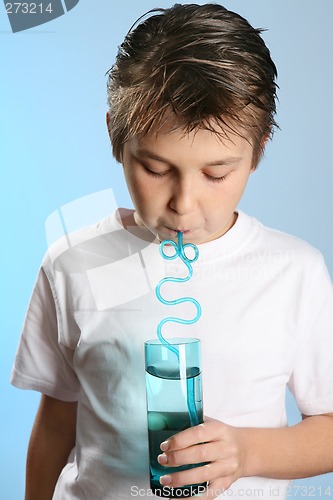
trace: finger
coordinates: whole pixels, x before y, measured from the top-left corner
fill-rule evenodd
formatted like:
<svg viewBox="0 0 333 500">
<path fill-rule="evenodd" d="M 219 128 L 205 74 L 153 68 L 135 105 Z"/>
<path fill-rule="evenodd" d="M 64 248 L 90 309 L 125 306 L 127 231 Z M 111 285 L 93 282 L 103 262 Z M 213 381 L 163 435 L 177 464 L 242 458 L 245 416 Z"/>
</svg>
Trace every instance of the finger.
<svg viewBox="0 0 333 500">
<path fill-rule="evenodd" d="M 162 451 L 170 451 L 176 449 L 180 449 L 195 445 L 196 444 L 221 439 L 223 432 L 224 428 L 226 428 L 226 425 L 220 422 L 214 420 L 210 420 L 196 426 L 191 427 L 180 432 L 176 434 L 167 440 L 161 443 L 160 447 Z"/>
<path fill-rule="evenodd" d="M 218 446 L 218 442 L 210 442 L 197 445 L 195 445 L 179 450 L 169 451 L 159 455 L 157 459 L 160 464 L 167 467 L 172 465 L 172 467 L 190 464 L 198 464 L 206 462 L 211 462 L 228 458 L 230 453 L 228 444 Z"/>
<path fill-rule="evenodd" d="M 164 475 L 160 478 L 160 482 L 163 486 L 174 487 L 178 487 L 186 485 L 206 483 L 217 479 L 222 477 L 227 476 L 231 473 L 230 468 L 227 461 L 219 461 L 221 462 L 216 461 L 205 465 L 182 471 Z"/>
</svg>

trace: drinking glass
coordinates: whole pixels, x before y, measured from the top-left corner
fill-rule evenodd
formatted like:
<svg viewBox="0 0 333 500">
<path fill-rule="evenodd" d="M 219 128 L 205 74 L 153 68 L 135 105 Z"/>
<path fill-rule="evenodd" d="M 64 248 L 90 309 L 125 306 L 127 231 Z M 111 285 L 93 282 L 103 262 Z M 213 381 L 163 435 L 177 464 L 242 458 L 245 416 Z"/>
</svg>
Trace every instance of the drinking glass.
<svg viewBox="0 0 333 500">
<path fill-rule="evenodd" d="M 154 494 L 163 497 L 172 498 L 189 497 L 204 491 L 206 484 L 202 483 L 173 488 L 161 485 L 159 479 L 163 475 L 178 471 L 194 468 L 201 464 L 193 464 L 176 467 L 164 467 L 158 463 L 157 456 L 161 453 L 160 444 L 173 435 L 187 428 L 203 422 L 202 382 L 201 375 L 200 340 L 192 338 L 173 338 L 162 344 L 158 339 L 145 341 L 146 392 L 147 398 L 149 449 L 150 471 L 150 484 Z"/>
</svg>

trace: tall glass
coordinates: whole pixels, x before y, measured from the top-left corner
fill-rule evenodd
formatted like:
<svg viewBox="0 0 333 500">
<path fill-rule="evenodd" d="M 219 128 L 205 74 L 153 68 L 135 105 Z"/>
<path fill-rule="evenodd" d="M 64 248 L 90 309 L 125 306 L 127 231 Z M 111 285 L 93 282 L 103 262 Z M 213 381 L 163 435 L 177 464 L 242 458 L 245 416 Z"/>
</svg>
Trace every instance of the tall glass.
<svg viewBox="0 0 333 500">
<path fill-rule="evenodd" d="M 170 473 L 196 467 L 203 464 L 187 465 L 173 468 L 161 466 L 157 460 L 157 456 L 161 453 L 160 444 L 173 435 L 189 427 L 203 423 L 202 383 L 201 374 L 200 340 L 191 338 L 168 339 L 169 346 L 157 340 L 148 340 L 145 344 L 146 387 L 147 397 L 150 470 L 150 484 L 154 494 L 162 497 L 171 498 L 189 497 L 204 491 L 205 483 L 189 485 L 177 488 L 162 486 L 159 481 L 161 476 Z"/>
</svg>

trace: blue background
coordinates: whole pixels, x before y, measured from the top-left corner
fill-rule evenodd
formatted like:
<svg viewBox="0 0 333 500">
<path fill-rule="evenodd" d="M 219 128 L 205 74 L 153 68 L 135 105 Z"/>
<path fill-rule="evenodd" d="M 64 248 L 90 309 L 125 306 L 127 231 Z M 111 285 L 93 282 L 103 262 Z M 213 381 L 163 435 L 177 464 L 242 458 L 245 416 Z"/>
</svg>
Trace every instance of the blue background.
<svg viewBox="0 0 333 500">
<path fill-rule="evenodd" d="M 113 63 L 117 49 L 132 22 L 149 8 L 170 6 L 174 2 L 158 0 L 123 0 L 116 4 L 112 0 L 81 1 L 72 11 L 47 24 L 15 34 L 11 32 L 4 5 L 0 3 L 0 55 L 1 67 L 0 122 L 1 204 L 2 245 L 1 314 L 1 447 L 0 458 L 1 472 L 0 497 L 7 500 L 23 499 L 26 448 L 40 395 L 27 391 L 19 391 L 9 385 L 10 372 L 26 308 L 39 265 L 47 246 L 44 226 L 49 214 L 68 203 L 68 222 L 71 227 L 81 226 L 90 221 L 92 208 L 94 217 L 103 216 L 113 202 L 108 203 L 104 192 L 93 197 L 85 196 L 112 188 L 118 207 L 131 205 L 123 180 L 121 168 L 112 157 L 105 125 L 106 99 L 106 72 Z M 264 36 L 279 70 L 279 91 L 278 121 L 281 128 L 267 148 L 265 157 L 258 170 L 251 178 L 240 207 L 266 224 L 306 239 L 321 250 L 333 276 L 332 231 L 333 200 L 332 137 L 332 90 L 333 0 L 308 1 L 226 0 L 223 4 L 248 18 L 254 26 L 268 28 Z M 325 488 L 330 485 L 333 497 L 333 474 L 295 482 L 304 487 L 297 495 L 318 498 L 329 497 Z M 47 225 L 50 242 L 56 236 L 59 218 L 52 216 Z M 288 395 L 289 421 L 294 423 L 300 416 Z M 297 496 L 295 487 L 290 496 Z"/>
</svg>

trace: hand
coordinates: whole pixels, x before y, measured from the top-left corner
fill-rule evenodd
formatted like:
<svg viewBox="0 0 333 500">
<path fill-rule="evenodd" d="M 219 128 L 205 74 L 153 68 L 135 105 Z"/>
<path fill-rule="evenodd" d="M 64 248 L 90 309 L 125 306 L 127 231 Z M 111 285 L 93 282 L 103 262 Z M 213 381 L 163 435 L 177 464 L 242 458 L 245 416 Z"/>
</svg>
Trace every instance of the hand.
<svg viewBox="0 0 333 500">
<path fill-rule="evenodd" d="M 240 429 L 227 425 L 215 419 L 205 418 L 204 423 L 187 429 L 176 434 L 160 445 L 164 453 L 158 456 L 158 461 L 161 465 L 174 467 L 189 464 L 206 462 L 208 464 L 192 469 L 162 476 L 160 481 L 163 486 L 174 487 L 208 482 L 209 486 L 204 494 L 199 498 L 204 499 L 213 499 L 220 495 L 225 490 L 230 487 L 232 483 L 242 476 L 245 468 L 245 451 L 242 446 L 242 440 L 240 434 Z"/>
</svg>

